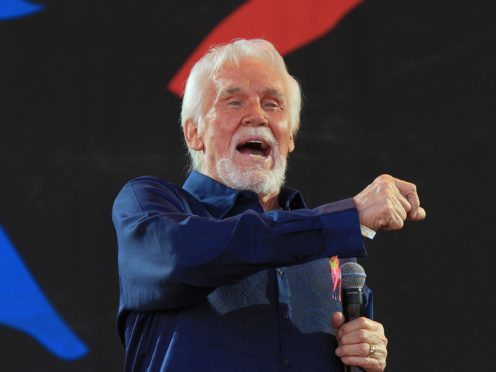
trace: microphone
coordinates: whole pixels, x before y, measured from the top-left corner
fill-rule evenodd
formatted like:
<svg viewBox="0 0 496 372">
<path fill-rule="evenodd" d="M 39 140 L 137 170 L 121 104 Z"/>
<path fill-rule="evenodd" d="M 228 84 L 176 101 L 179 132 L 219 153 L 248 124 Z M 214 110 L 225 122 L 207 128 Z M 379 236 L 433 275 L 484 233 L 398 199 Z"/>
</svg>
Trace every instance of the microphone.
<svg viewBox="0 0 496 372">
<path fill-rule="evenodd" d="M 363 312 L 363 294 L 362 289 L 365 284 L 366 276 L 365 271 L 362 266 L 355 262 L 347 262 L 341 266 L 341 277 L 342 281 L 341 284 L 343 313 L 346 322 L 359 318 Z M 344 365 L 344 372 L 357 372 L 364 371 L 361 367 Z"/>
</svg>

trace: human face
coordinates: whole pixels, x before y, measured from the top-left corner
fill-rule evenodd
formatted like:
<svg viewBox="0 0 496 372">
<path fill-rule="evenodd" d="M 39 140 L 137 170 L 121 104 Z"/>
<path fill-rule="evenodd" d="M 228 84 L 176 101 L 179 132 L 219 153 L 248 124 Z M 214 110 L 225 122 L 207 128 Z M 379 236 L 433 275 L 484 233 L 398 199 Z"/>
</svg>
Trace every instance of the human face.
<svg viewBox="0 0 496 372">
<path fill-rule="evenodd" d="M 231 187 L 247 189 L 264 194 L 278 191 L 283 182 L 287 155 L 295 148 L 289 122 L 287 78 L 266 63 L 253 59 L 241 59 L 239 66 L 229 64 L 222 67 L 210 83 L 206 104 L 205 127 L 202 133 L 197 133 L 197 146 L 204 154 L 202 172 L 215 179 Z M 233 182 L 232 177 L 246 179 L 241 182 Z M 276 180 L 269 181 L 275 176 Z"/>
</svg>

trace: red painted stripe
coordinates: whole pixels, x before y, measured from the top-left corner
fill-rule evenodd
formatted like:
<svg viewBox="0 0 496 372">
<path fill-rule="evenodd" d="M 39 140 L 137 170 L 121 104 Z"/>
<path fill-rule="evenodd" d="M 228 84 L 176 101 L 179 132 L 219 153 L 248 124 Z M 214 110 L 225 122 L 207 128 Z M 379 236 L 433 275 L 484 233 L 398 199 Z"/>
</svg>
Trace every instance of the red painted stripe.
<svg viewBox="0 0 496 372">
<path fill-rule="evenodd" d="M 246 2 L 223 20 L 211 31 L 190 56 L 168 84 L 168 89 L 178 96 L 182 94 L 185 82 L 194 63 L 205 54 L 210 47 L 217 44 L 230 42 L 233 38 L 263 38 L 272 42 L 281 54 L 285 55 L 315 40 L 331 30 L 339 21 L 345 15 L 363 1 L 361 0 L 252 0 Z"/>
</svg>

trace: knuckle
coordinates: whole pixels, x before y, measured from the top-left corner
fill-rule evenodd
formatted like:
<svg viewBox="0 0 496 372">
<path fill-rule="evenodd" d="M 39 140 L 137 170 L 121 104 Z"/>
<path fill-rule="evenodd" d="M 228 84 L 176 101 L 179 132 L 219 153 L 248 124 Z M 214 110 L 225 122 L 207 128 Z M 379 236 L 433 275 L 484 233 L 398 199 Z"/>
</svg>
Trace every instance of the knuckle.
<svg viewBox="0 0 496 372">
<path fill-rule="evenodd" d="M 386 198 L 385 199 L 389 201 L 389 200 L 394 198 L 394 191 L 391 187 L 387 186 L 381 190 L 382 195 Z"/>
<path fill-rule="evenodd" d="M 387 174 L 382 174 L 375 179 L 381 182 L 387 182 L 391 181 L 393 177 L 391 175 Z"/>
<path fill-rule="evenodd" d="M 366 330 L 362 329 L 361 328 L 358 332 L 358 340 L 361 342 L 365 342 L 367 339 L 367 334 Z"/>
<path fill-rule="evenodd" d="M 361 343 L 363 344 L 360 344 L 360 350 L 361 354 L 367 356 L 369 353 L 370 349 L 369 344 L 365 343 Z"/>
<path fill-rule="evenodd" d="M 358 324 L 363 327 L 367 325 L 368 320 L 367 318 L 362 316 L 357 319 Z"/>
</svg>

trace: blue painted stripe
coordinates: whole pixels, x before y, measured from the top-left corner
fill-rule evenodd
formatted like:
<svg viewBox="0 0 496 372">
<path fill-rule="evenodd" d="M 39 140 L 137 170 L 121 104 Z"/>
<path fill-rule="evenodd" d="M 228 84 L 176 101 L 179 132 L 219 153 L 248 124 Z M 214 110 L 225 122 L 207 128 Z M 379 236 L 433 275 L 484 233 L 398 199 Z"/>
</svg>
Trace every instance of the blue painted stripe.
<svg viewBox="0 0 496 372">
<path fill-rule="evenodd" d="M 4 229 L 0 225 L 0 323 L 30 335 L 57 357 L 67 360 L 73 360 L 83 357 L 88 351 L 86 345 L 73 333 L 46 298 L 18 254 L 14 246 L 8 237 Z"/>
<path fill-rule="evenodd" d="M 40 11 L 45 7 L 40 4 L 33 4 L 27 1 L 23 0 L 0 0 L 0 21 L 13 19 L 27 16 Z"/>
</svg>

